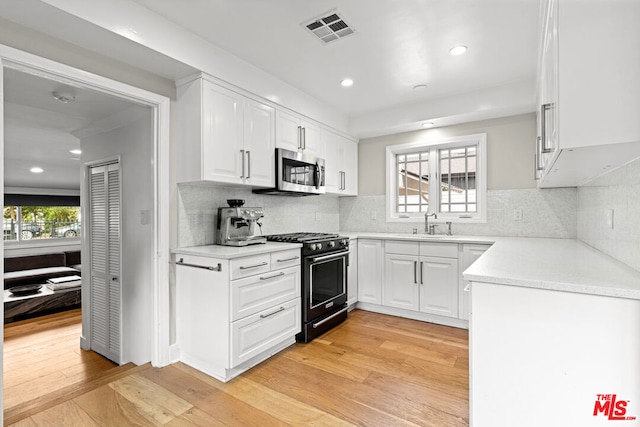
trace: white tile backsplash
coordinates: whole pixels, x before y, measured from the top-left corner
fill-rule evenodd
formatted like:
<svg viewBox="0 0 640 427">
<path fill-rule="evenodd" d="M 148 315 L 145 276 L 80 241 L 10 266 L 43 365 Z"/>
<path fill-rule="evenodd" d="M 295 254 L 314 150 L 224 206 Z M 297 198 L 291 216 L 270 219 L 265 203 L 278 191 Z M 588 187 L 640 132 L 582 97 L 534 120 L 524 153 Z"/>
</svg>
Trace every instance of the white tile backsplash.
<svg viewBox="0 0 640 427">
<path fill-rule="evenodd" d="M 234 187 L 224 187 L 203 183 L 196 184 L 178 184 L 178 247 L 207 245 L 214 243 L 218 208 L 228 206 L 226 199 L 245 199 L 245 206 L 264 208 L 265 216 L 261 221 L 263 234 L 268 234 L 305 231 L 336 232 L 339 228 L 339 197 L 329 195 L 298 197 L 261 195 L 252 193 L 250 188 Z"/>
<path fill-rule="evenodd" d="M 578 206 L 577 219 L 578 239 L 632 267 L 640 271 L 640 159 L 629 164 L 613 171 L 585 185 L 578 188 Z M 613 229 L 608 220 L 608 215 L 613 210 Z"/>
<path fill-rule="evenodd" d="M 576 223 L 577 197 L 575 188 L 541 189 L 491 190 L 487 191 L 488 219 L 486 224 L 452 224 L 453 235 L 474 235 L 532 237 L 575 238 L 577 234 Z M 385 195 L 348 197 L 340 199 L 340 231 L 355 231 L 409 233 L 416 227 L 420 233 L 424 231 L 424 221 L 408 223 L 385 222 Z M 513 216 L 514 209 L 523 209 L 522 221 L 514 221 Z M 446 231 L 442 223 L 436 232 L 441 235 Z"/>
</svg>

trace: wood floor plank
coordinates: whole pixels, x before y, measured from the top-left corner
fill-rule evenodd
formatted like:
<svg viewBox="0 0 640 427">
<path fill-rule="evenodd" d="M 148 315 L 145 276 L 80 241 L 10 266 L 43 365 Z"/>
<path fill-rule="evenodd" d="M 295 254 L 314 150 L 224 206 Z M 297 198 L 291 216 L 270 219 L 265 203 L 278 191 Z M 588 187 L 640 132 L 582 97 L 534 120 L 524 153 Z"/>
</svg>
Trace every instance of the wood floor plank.
<svg viewBox="0 0 640 427">
<path fill-rule="evenodd" d="M 409 344 L 392 341 L 385 341 L 381 346 L 381 348 L 399 352 L 406 355 L 442 364 L 446 366 L 454 366 L 457 359 L 456 356 L 446 353 L 447 352 L 436 351 Z"/>
<path fill-rule="evenodd" d="M 72 401 L 66 401 L 62 403 L 32 416 L 31 419 L 37 427 L 58 427 L 62 426 L 69 427 L 100 427 L 86 412 Z"/>
</svg>

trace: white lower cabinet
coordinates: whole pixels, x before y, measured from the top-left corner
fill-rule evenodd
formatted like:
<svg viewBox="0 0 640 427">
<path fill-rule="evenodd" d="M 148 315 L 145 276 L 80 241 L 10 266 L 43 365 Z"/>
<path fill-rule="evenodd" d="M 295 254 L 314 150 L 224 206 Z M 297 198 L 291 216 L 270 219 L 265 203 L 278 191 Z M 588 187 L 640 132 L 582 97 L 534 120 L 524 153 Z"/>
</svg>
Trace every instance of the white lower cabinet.
<svg viewBox="0 0 640 427">
<path fill-rule="evenodd" d="M 353 239 L 350 241 L 349 252 L 348 281 L 347 282 L 347 304 L 351 307 L 355 305 L 358 300 L 358 248 L 357 239 Z"/>
<path fill-rule="evenodd" d="M 384 259 L 383 257 L 382 240 L 358 239 L 358 301 L 367 303 L 382 304 L 383 263 Z"/>
<path fill-rule="evenodd" d="M 449 317 L 457 317 L 458 311 L 458 275 L 457 244 L 437 244 L 397 241 L 387 241 L 385 249 L 385 275 L 383 305 L 392 307 Z M 422 253 L 432 255 L 441 255 L 441 257 L 431 256 L 422 256 Z"/>
<path fill-rule="evenodd" d="M 462 273 L 482 255 L 491 245 L 471 244 L 463 244 L 460 261 L 460 274 L 459 305 L 459 318 L 469 321 L 470 305 L 470 282 L 462 278 Z"/>
<path fill-rule="evenodd" d="M 232 259 L 220 259 L 204 256 L 176 254 L 176 344 L 179 349 L 181 361 L 225 382 L 296 341 L 295 336 L 301 329 L 300 249 L 294 249 Z"/>
</svg>

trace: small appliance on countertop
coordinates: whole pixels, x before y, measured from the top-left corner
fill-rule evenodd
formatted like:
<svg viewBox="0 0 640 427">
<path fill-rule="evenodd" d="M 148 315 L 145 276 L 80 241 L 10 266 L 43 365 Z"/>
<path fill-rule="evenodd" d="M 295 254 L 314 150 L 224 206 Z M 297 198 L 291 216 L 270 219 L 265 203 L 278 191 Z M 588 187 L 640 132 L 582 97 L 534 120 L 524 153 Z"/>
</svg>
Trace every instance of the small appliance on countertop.
<svg viewBox="0 0 640 427">
<path fill-rule="evenodd" d="M 259 220 L 264 217 L 264 210 L 260 207 L 244 207 L 244 200 L 238 199 L 230 199 L 226 201 L 230 207 L 223 207 L 218 209 L 218 216 L 216 232 L 216 243 L 220 245 L 233 246 L 243 246 L 266 243 L 266 237 L 261 235 L 261 224 Z"/>
</svg>

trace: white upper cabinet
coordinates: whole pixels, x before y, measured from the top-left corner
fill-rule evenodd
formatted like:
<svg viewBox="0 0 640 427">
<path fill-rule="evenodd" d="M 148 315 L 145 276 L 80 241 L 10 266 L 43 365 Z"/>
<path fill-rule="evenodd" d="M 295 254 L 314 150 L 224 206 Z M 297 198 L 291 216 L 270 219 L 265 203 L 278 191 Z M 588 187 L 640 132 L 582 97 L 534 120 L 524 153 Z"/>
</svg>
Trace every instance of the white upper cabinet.
<svg viewBox="0 0 640 427">
<path fill-rule="evenodd" d="M 612 2 L 584 2 L 565 0 L 544 0 L 538 82 L 538 138 L 536 142 L 537 172 L 540 187 L 558 187 L 579 185 L 635 158 L 640 156 L 640 55 L 638 44 L 640 38 L 640 1 Z"/>
<path fill-rule="evenodd" d="M 325 158 L 325 151 L 323 143 L 321 139 L 321 127 L 297 115 L 278 110 L 276 116 L 276 147 L 294 151 L 300 151 L 319 158 Z"/>
<path fill-rule="evenodd" d="M 178 182 L 207 181 L 232 184 L 242 184 L 269 187 L 274 185 L 275 155 L 275 110 L 270 106 L 261 103 L 201 78 L 186 83 L 178 87 L 179 153 L 177 157 L 178 169 Z"/>
<path fill-rule="evenodd" d="M 357 195 L 358 188 L 357 167 L 357 143 L 333 132 L 323 129 L 322 132 L 322 140 L 325 146 L 326 160 L 325 166 L 326 186 L 326 192 L 341 195 Z"/>
</svg>

